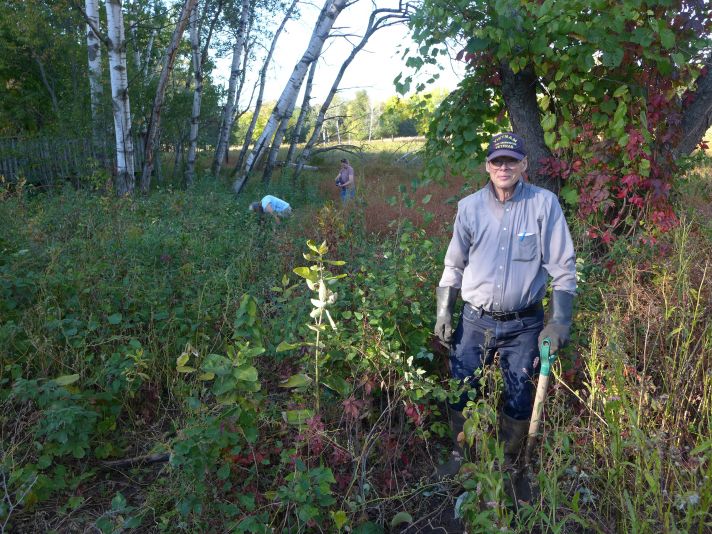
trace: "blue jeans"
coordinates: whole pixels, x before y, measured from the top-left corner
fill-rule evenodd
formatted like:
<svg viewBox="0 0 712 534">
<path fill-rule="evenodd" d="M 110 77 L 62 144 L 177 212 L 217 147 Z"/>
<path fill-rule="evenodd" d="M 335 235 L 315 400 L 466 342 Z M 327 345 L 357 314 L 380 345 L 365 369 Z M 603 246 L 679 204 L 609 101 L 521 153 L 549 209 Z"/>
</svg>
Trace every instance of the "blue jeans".
<svg viewBox="0 0 712 534">
<path fill-rule="evenodd" d="M 539 309 L 535 315 L 507 321 L 498 321 L 487 315 L 482 315 L 478 309 L 465 303 L 460 321 L 454 335 L 452 349 L 450 353 L 450 369 L 452 377 L 463 380 L 470 377 L 469 383 L 477 390 L 479 385 L 476 375 L 484 366 L 492 363 L 495 353 L 499 352 L 499 362 L 504 384 L 504 401 L 503 410 L 506 415 L 518 420 L 525 420 L 531 417 L 534 390 L 532 379 L 539 366 L 538 336 L 543 328 L 544 309 Z M 459 402 L 451 406 L 454 410 L 462 411 L 467 401 L 467 395 L 463 395 Z"/>
<path fill-rule="evenodd" d="M 342 203 L 346 203 L 347 202 L 351 199 L 355 197 L 355 189 L 351 188 L 341 188 L 340 191 L 340 195 Z"/>
</svg>

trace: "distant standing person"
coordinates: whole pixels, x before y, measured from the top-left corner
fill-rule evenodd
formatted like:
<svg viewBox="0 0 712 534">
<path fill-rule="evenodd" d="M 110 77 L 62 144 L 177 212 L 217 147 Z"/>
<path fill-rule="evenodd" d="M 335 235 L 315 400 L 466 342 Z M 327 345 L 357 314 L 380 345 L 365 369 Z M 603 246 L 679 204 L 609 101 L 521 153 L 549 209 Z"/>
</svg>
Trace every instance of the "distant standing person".
<svg viewBox="0 0 712 534">
<path fill-rule="evenodd" d="M 347 159 L 341 159 L 341 166 L 335 181 L 336 186 L 340 187 L 340 196 L 343 204 L 355 197 L 355 190 L 354 171 Z"/>
<path fill-rule="evenodd" d="M 281 199 L 271 195 L 266 195 L 260 201 L 251 203 L 248 209 L 259 214 L 268 213 L 272 215 L 277 223 L 279 224 L 281 218 L 289 217 L 291 215 L 292 211 L 290 204 Z"/>
</svg>

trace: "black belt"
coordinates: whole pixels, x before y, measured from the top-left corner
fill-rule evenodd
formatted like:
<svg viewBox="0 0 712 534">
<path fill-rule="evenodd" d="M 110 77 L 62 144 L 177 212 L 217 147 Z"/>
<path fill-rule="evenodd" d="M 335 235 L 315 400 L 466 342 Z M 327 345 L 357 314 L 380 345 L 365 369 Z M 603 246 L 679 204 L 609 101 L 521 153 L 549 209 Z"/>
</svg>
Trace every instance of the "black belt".
<svg viewBox="0 0 712 534">
<path fill-rule="evenodd" d="M 472 306 L 468 303 L 467 306 L 469 306 L 480 315 L 484 315 L 490 317 L 496 321 L 506 321 L 517 320 L 523 317 L 531 317 L 537 315 L 543 308 L 541 301 L 526 308 L 516 311 L 509 312 L 495 311 L 490 311 Z"/>
</svg>

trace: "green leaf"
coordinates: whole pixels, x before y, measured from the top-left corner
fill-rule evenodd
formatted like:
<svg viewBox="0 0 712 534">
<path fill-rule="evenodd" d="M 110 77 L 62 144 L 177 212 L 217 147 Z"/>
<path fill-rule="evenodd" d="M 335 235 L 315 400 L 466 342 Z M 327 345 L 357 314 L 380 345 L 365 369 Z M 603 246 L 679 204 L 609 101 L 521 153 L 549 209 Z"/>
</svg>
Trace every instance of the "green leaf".
<svg viewBox="0 0 712 534">
<path fill-rule="evenodd" d="M 541 122 L 542 127 L 545 132 L 553 130 L 556 124 L 556 116 L 551 113 L 546 113 L 543 118 Z"/>
<path fill-rule="evenodd" d="M 298 267 L 293 269 L 294 273 L 301 277 L 314 282 L 318 281 L 318 274 L 314 271 L 307 267 Z"/>
<path fill-rule="evenodd" d="M 190 357 L 190 353 L 182 353 L 176 360 L 176 367 L 183 367 L 188 361 Z"/>
<path fill-rule="evenodd" d="M 579 200 L 579 196 L 577 190 L 569 185 L 566 185 L 561 188 L 560 194 L 564 201 L 568 204 L 574 206 L 578 204 Z"/>
<path fill-rule="evenodd" d="M 295 374 L 290 377 L 285 381 L 279 384 L 279 387 L 286 388 L 294 388 L 305 387 L 311 384 L 313 381 L 308 375 L 304 374 Z"/>
<path fill-rule="evenodd" d="M 122 314 L 118 313 L 115 313 L 108 317 L 108 322 L 113 325 L 116 325 L 122 322 Z"/>
<path fill-rule="evenodd" d="M 283 341 L 276 347 L 276 352 L 282 352 L 296 349 L 304 345 L 304 343 L 299 342 L 295 343 L 291 343 L 284 341 Z"/>
<path fill-rule="evenodd" d="M 62 386 L 66 386 L 74 383 L 79 380 L 80 376 L 79 374 L 73 374 L 71 375 L 65 375 L 55 378 L 54 381 L 57 385 Z"/>
<path fill-rule="evenodd" d="M 331 514 L 332 519 L 336 528 L 340 530 L 348 523 L 348 519 L 346 513 L 342 510 L 335 512 L 332 511 Z"/>
<path fill-rule="evenodd" d="M 197 370 L 196 369 L 196 368 L 189 366 L 176 366 L 176 371 L 180 373 L 191 373 Z"/>
<path fill-rule="evenodd" d="M 549 131 L 551 132 L 545 132 L 544 136 L 547 146 L 552 147 L 554 146 L 556 139 L 556 134 L 557 133 Z"/>
<path fill-rule="evenodd" d="M 672 49 L 675 45 L 675 35 L 673 31 L 668 28 L 660 29 L 660 34 L 661 44 L 667 49 Z"/>
<path fill-rule="evenodd" d="M 428 194 L 424 196 L 421 202 L 423 203 L 421 204 L 428 204 L 430 201 L 432 197 L 432 194 Z"/>
<path fill-rule="evenodd" d="M 307 409 L 301 409 L 299 410 L 295 410 L 283 411 L 282 414 L 283 419 L 287 424 L 296 425 L 302 425 L 308 419 L 312 418 L 314 414 L 313 410 Z"/>
<path fill-rule="evenodd" d="M 390 525 L 393 528 L 398 526 L 404 523 L 412 523 L 413 520 L 411 515 L 406 512 L 398 512 L 392 519 Z"/>
<path fill-rule="evenodd" d="M 619 98 L 628 93 L 628 86 L 626 85 L 621 85 L 614 91 L 613 96 L 615 98 Z"/>
</svg>

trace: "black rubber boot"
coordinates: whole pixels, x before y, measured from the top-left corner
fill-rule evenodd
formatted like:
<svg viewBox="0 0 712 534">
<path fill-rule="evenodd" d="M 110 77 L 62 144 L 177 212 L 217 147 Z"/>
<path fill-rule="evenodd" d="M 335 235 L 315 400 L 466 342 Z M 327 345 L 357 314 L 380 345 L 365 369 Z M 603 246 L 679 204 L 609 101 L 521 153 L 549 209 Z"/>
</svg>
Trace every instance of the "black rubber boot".
<svg viewBox="0 0 712 534">
<path fill-rule="evenodd" d="M 505 460 L 503 469 L 509 476 L 505 487 L 507 494 L 512 500 L 516 508 L 520 500 L 527 503 L 531 501 L 532 493 L 525 466 L 523 465 L 524 445 L 528 432 L 529 420 L 516 420 L 501 412 L 500 421 L 499 440 L 503 443 Z"/>
<path fill-rule="evenodd" d="M 450 424 L 452 444 L 452 449 L 450 457 L 447 462 L 437 467 L 436 472 L 436 478 L 439 480 L 447 478 L 451 478 L 457 475 L 464 460 L 464 452 L 462 444 L 458 438 L 463 432 L 465 418 L 461 411 L 449 410 L 450 418 Z"/>
</svg>

